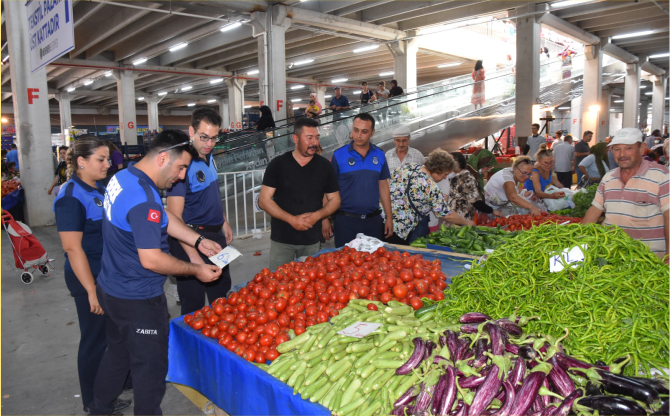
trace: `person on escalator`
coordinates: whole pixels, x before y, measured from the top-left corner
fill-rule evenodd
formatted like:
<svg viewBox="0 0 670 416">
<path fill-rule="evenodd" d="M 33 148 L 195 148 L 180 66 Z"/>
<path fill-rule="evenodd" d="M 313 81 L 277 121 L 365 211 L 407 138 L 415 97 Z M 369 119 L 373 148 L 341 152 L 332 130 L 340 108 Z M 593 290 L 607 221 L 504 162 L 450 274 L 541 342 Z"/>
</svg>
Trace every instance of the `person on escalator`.
<svg viewBox="0 0 670 416">
<path fill-rule="evenodd" d="M 476 110 L 478 106 L 481 108 L 486 100 L 485 95 L 485 72 L 482 60 L 478 60 L 476 63 L 471 76 L 474 81 L 471 102 L 474 106 Z"/>
<path fill-rule="evenodd" d="M 397 80 L 392 80 L 391 83 L 392 87 L 389 92 L 389 97 L 394 97 L 402 95 L 404 93 L 403 88 L 401 88 L 398 84 Z"/>
<path fill-rule="evenodd" d="M 339 113 L 346 110 L 350 109 L 350 104 L 348 98 L 341 94 L 341 89 L 338 85 L 334 88 L 335 96 L 331 97 L 330 110 L 333 111 L 334 119 L 338 119 L 341 117 Z"/>
<path fill-rule="evenodd" d="M 360 99 L 361 105 L 367 105 L 369 101 L 374 100 L 374 96 L 372 92 L 368 89 L 368 85 L 366 81 L 363 81 L 361 85 L 362 85 L 362 91 L 360 95 Z"/>
<path fill-rule="evenodd" d="M 260 107 L 261 116 L 258 121 L 256 128 L 257 131 L 262 131 L 275 128 L 275 123 L 272 114 L 271 109 L 266 105 Z"/>
</svg>

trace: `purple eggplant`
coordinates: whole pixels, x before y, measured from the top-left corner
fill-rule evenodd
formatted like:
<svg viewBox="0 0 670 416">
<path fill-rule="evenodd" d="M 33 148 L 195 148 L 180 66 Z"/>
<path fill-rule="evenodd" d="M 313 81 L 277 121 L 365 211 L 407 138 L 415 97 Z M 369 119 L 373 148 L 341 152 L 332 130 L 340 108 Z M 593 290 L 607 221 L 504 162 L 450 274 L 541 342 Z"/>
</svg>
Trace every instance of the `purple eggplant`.
<svg viewBox="0 0 670 416">
<path fill-rule="evenodd" d="M 407 414 L 412 414 L 411 410 L 411 406 L 407 405 L 403 405 L 401 406 L 395 407 L 391 413 L 390 414 L 394 416 L 405 416 L 405 412 L 407 409 Z"/>
<path fill-rule="evenodd" d="M 553 413 L 552 416 L 566 416 L 570 413 L 574 401 L 581 397 L 583 393 L 581 389 L 577 389 L 567 396 L 563 401 Z"/>
<path fill-rule="evenodd" d="M 439 341 L 440 347 L 444 347 L 447 343 L 447 339 L 445 335 L 444 337 L 443 335 L 439 337 Z"/>
<path fill-rule="evenodd" d="M 508 415 L 515 398 L 516 392 L 515 387 L 509 379 L 503 382 L 503 386 L 505 394 L 503 405 L 495 414 L 498 415 Z"/>
<path fill-rule="evenodd" d="M 510 373 L 509 379 L 514 386 L 520 385 L 525 377 L 527 368 L 526 362 L 522 358 L 518 358 L 513 369 L 511 375 Z"/>
<path fill-rule="evenodd" d="M 472 365 L 477 368 L 482 367 L 486 364 L 487 358 L 484 353 L 487 352 L 488 343 L 486 339 L 482 338 L 477 341 L 475 347 L 475 359 Z"/>
<path fill-rule="evenodd" d="M 641 402 L 651 405 L 659 402 L 659 394 L 654 388 L 647 384 L 644 384 L 635 379 L 616 374 L 596 368 L 592 368 L 585 371 L 586 374 L 590 381 L 601 384 L 603 389 L 609 393 L 628 396 Z"/>
<path fill-rule="evenodd" d="M 426 351 L 424 355 L 424 359 L 429 357 L 437 346 L 433 341 L 429 340 L 427 341 L 426 342 Z"/>
<path fill-rule="evenodd" d="M 460 328 L 460 332 L 468 334 L 474 334 L 478 332 L 478 325 L 472 324 L 462 324 Z"/>
<path fill-rule="evenodd" d="M 441 361 L 445 361 L 448 359 L 439 355 L 435 355 L 433 359 L 433 364 L 436 364 L 440 362 Z"/>
<path fill-rule="evenodd" d="M 649 386 L 655 389 L 659 394 L 663 394 L 665 395 L 669 394 L 668 381 L 659 379 L 652 378 L 634 377 L 626 377 L 632 379 L 641 383 Z"/>
<path fill-rule="evenodd" d="M 454 409 L 448 413 L 450 414 L 448 415 L 452 416 L 456 415 L 461 409 L 463 407 L 464 403 L 462 400 L 459 400 L 454 407 Z"/>
<path fill-rule="evenodd" d="M 553 385 L 555 389 L 561 396 L 566 397 L 572 393 L 575 389 L 575 384 L 564 369 L 559 365 L 558 361 L 555 356 L 546 361 L 553 366 L 553 367 L 548 376 L 549 382 Z"/>
<path fill-rule="evenodd" d="M 484 329 L 489 335 L 490 339 L 490 350 L 493 355 L 503 355 L 505 351 L 505 345 L 507 340 L 507 336 L 505 331 L 499 326 L 491 322 L 485 324 Z"/>
<path fill-rule="evenodd" d="M 618 396 L 588 396 L 577 399 L 576 408 L 586 408 L 594 410 L 598 410 L 600 414 L 609 415 L 646 415 L 647 413 L 645 409 L 633 400 Z"/>
<path fill-rule="evenodd" d="M 446 387 L 447 381 L 447 377 L 446 373 L 440 376 L 434 392 L 434 397 L 431 404 L 431 414 L 436 414 L 440 406 L 444 391 Z"/>
<path fill-rule="evenodd" d="M 558 351 L 554 356 L 559 364 L 564 370 L 573 372 L 574 373 L 578 373 L 577 369 L 588 369 L 593 367 L 600 368 L 606 371 L 610 371 L 610 368 L 607 366 L 596 366 L 592 364 L 587 363 L 572 357 Z M 584 372 L 579 372 L 581 376 Z"/>
<path fill-rule="evenodd" d="M 445 375 L 442 377 L 445 377 L 445 387 L 442 393 L 442 396 L 439 401 L 439 405 L 435 414 L 438 416 L 444 416 L 448 414 L 453 406 L 455 400 L 457 396 L 456 379 L 455 370 L 452 366 L 448 366 Z"/>
<path fill-rule="evenodd" d="M 657 415 L 666 415 L 666 416 L 670 414 L 670 408 L 669 406 L 670 400 L 665 400 L 667 401 L 664 401 L 660 409 L 652 414 L 652 415 L 656 416 Z"/>
<path fill-rule="evenodd" d="M 505 347 L 505 351 L 511 353 L 515 355 L 518 355 L 519 353 L 520 347 L 517 345 L 509 343 L 506 343 Z"/>
<path fill-rule="evenodd" d="M 553 416 L 555 413 L 557 409 L 558 408 L 554 405 L 550 405 L 546 407 L 541 411 L 540 416 Z"/>
<path fill-rule="evenodd" d="M 486 378 L 486 375 L 482 375 L 478 376 L 474 375 L 469 377 L 461 378 L 459 380 L 459 386 L 463 388 L 472 389 L 481 386 Z"/>
<path fill-rule="evenodd" d="M 430 406 L 435 395 L 435 390 L 439 380 L 439 375 L 437 370 L 431 370 L 426 376 L 424 381 L 421 385 L 421 390 L 415 401 L 413 412 L 413 414 L 418 415 L 423 413 L 428 410 Z"/>
<path fill-rule="evenodd" d="M 470 405 L 470 412 L 474 415 L 480 415 L 484 410 L 488 408 L 491 403 L 498 393 L 511 364 L 509 358 L 502 356 L 498 356 L 487 352 L 486 355 L 492 359 L 492 367 L 483 384 L 478 388 L 474 397 Z"/>
<path fill-rule="evenodd" d="M 394 402 L 393 406 L 396 407 L 407 405 L 413 401 L 415 399 L 419 392 L 416 386 L 411 386 L 404 394 Z"/>
<path fill-rule="evenodd" d="M 535 360 L 539 356 L 538 352 L 530 346 L 526 345 L 519 348 L 519 352 L 518 355 L 522 358 L 528 360 Z"/>
<path fill-rule="evenodd" d="M 515 400 L 510 411 L 510 415 L 525 415 L 531 407 L 538 395 L 539 390 L 546 377 L 546 374 L 550 372 L 551 368 L 550 364 L 543 363 L 535 367 L 531 372 L 524 380 L 516 395 Z"/>
<path fill-rule="evenodd" d="M 470 415 L 469 409 L 469 405 L 467 404 L 463 404 L 463 406 L 459 409 L 457 413 L 455 413 L 455 416 L 463 416 Z"/>
<path fill-rule="evenodd" d="M 504 329 L 508 333 L 516 337 L 517 337 L 523 334 L 523 331 L 520 326 L 506 318 L 502 318 L 504 319 L 499 319 L 494 322 Z"/>
<path fill-rule="evenodd" d="M 541 413 L 545 406 L 544 405 L 539 395 L 538 395 L 533 402 L 530 409 L 531 414 L 537 414 Z"/>
<path fill-rule="evenodd" d="M 459 319 L 461 323 L 466 324 L 477 324 L 492 320 L 492 318 L 487 315 L 483 313 L 475 312 L 471 312 L 463 315 Z"/>
<path fill-rule="evenodd" d="M 547 395 L 541 395 L 541 394 L 537 397 L 539 397 L 542 403 L 542 408 L 547 407 L 550 403 L 552 398 Z M 550 389 L 548 377 L 545 377 L 544 382 L 543 380 L 542 387 L 547 390 L 549 390 Z M 542 390 L 542 389 L 543 388 L 539 389 Z"/>
<path fill-rule="evenodd" d="M 396 375 L 403 375 L 408 374 L 411 370 L 415 368 L 423 361 L 426 348 L 426 343 L 419 337 L 413 338 L 414 350 L 412 355 L 407 362 L 397 369 L 396 370 Z"/>
<path fill-rule="evenodd" d="M 602 386 L 598 383 L 594 383 L 590 381 L 588 381 L 584 389 L 585 391 L 586 396 L 594 396 L 603 395 L 604 393 Z"/>
<path fill-rule="evenodd" d="M 449 349 L 452 360 L 457 361 L 456 355 L 458 348 L 460 344 L 459 343 L 458 337 L 455 332 L 451 331 L 452 330 L 448 330 L 443 333 L 446 337 L 447 341 L 447 345 Z"/>
</svg>

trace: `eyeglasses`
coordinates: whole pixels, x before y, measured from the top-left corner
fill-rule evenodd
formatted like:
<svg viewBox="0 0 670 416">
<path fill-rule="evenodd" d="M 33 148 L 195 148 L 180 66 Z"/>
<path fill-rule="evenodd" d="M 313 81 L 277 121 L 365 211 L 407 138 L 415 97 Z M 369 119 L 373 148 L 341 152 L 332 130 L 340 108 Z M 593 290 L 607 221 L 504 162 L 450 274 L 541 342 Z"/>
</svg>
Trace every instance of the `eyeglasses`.
<svg viewBox="0 0 670 416">
<path fill-rule="evenodd" d="M 187 145 L 190 147 L 188 148 L 192 148 L 192 145 L 190 141 L 187 141 L 174 145 L 168 147 L 159 151 L 159 153 L 161 153 L 166 152 L 179 147 Z"/>
<path fill-rule="evenodd" d="M 532 174 L 532 172 L 528 173 L 525 173 L 519 169 L 518 165 L 516 168 L 517 169 L 518 169 L 521 174 L 522 175 L 526 177 L 530 177 Z M 525 161 L 524 162 L 520 162 L 520 163 L 524 163 Z"/>
<path fill-rule="evenodd" d="M 219 141 L 219 137 L 218 136 L 214 137 L 204 136 L 200 133 L 199 132 L 195 132 L 195 136 L 196 135 L 199 137 L 200 141 L 205 143 L 211 140 L 213 140 L 215 144 L 216 143 Z"/>
</svg>

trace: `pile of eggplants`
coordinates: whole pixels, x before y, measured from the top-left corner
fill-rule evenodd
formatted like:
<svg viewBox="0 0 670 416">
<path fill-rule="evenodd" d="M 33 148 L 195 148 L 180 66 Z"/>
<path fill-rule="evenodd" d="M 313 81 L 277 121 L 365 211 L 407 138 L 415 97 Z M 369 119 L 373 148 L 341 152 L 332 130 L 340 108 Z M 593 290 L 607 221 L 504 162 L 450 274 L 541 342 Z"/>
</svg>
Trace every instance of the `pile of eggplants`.
<svg viewBox="0 0 670 416">
<path fill-rule="evenodd" d="M 392 415 L 543 415 L 644 415 L 648 414 L 668 415 L 668 380 L 623 376 L 619 374 L 631 357 L 626 357 L 609 366 L 603 363 L 590 364 L 567 355 L 560 343 L 568 334 L 558 339 L 548 335 L 526 335 L 522 328 L 531 318 L 513 316 L 496 320 L 482 313 L 474 312 L 460 316 L 460 325 L 452 326 L 442 333 L 437 334 L 435 339 L 413 338 L 414 350 L 408 361 L 395 371 L 399 376 L 413 372 L 420 374 L 419 383 L 409 388 L 394 404 Z"/>
</svg>

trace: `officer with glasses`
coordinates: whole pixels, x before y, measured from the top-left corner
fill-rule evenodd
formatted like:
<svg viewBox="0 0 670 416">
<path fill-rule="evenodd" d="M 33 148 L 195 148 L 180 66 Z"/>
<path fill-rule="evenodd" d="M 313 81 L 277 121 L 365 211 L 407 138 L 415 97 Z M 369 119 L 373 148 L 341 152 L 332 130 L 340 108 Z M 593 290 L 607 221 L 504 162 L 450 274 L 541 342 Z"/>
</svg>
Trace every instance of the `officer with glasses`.
<svg viewBox="0 0 670 416">
<path fill-rule="evenodd" d="M 540 215 L 541 211 L 533 204 L 522 197 L 523 194 L 532 192 L 523 190 L 524 182 L 531 177 L 533 169 L 533 164 L 529 156 L 519 156 L 514 161 L 512 166 L 499 171 L 492 176 L 484 187 L 485 199 L 486 204 L 500 211 L 505 216 L 519 213 L 517 209 L 522 208 L 529 210 L 532 215 Z"/>
<path fill-rule="evenodd" d="M 197 155 L 190 164 L 184 179 L 174 184 L 167 192 L 167 209 L 199 234 L 218 243 L 224 248 L 233 241 L 232 229 L 224 216 L 216 166 L 213 160 L 212 151 L 216 145 L 222 120 L 216 112 L 210 109 L 204 108 L 193 111 L 189 131 L 191 144 Z M 182 315 L 193 312 L 205 306 L 205 295 L 209 304 L 220 297 L 225 297 L 232 286 L 229 267 L 225 267 L 219 280 L 206 283 L 191 275 L 175 275 Z M 184 261 L 196 264 L 212 264 L 209 259 L 187 244 L 170 237 L 170 251 L 172 255 Z"/>
</svg>

